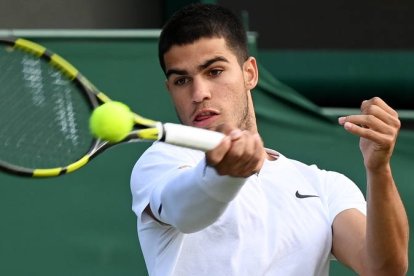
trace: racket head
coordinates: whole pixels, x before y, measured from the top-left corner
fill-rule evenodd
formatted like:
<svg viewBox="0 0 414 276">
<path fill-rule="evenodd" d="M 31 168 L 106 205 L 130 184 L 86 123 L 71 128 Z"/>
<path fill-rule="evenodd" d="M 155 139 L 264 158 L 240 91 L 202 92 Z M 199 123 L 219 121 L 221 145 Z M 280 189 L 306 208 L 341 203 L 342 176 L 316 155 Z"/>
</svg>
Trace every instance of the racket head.
<svg viewBox="0 0 414 276">
<path fill-rule="evenodd" d="M 24 39 L 0 38 L 0 166 L 0 170 L 24 176 L 39 177 L 55 176 L 75 170 L 87 163 L 91 152 L 97 149 L 100 142 L 90 135 L 88 122 L 91 111 L 103 101 L 97 96 L 96 89 L 79 73 L 77 69 L 64 59 L 40 45 Z"/>
<path fill-rule="evenodd" d="M 53 177 L 72 172 L 82 167 L 98 154 L 113 145 L 130 141 L 153 141 L 161 139 L 163 129 L 161 123 L 142 117 L 134 112 L 134 128 L 125 139 L 117 143 L 111 143 L 94 138 L 91 134 L 89 128 L 89 118 L 94 108 L 112 100 L 101 92 L 78 71 L 73 65 L 57 54 L 34 42 L 19 38 L 0 38 L 0 170 L 6 172 L 22 176 L 35 177 Z"/>
</svg>

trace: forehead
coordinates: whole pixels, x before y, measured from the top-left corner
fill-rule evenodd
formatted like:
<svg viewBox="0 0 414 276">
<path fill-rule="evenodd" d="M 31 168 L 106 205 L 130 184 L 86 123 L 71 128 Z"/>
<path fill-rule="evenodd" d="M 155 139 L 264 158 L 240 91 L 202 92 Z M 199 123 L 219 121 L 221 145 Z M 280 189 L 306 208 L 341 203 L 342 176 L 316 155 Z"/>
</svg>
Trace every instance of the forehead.
<svg viewBox="0 0 414 276">
<path fill-rule="evenodd" d="M 234 53 L 228 47 L 224 38 L 202 38 L 190 44 L 180 45 L 174 45 L 164 54 L 164 58 L 166 69 L 173 68 L 184 68 L 196 66 L 202 64 L 207 60 L 213 58 L 211 57 L 220 56 L 224 57 L 231 62 L 237 62 L 237 59 Z"/>
</svg>

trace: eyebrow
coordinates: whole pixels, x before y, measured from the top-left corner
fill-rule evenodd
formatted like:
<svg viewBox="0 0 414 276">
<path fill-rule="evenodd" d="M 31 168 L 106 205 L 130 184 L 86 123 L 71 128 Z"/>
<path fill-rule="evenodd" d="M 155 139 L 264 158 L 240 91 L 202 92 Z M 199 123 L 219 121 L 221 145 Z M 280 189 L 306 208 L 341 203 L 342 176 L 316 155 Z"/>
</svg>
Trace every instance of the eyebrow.
<svg viewBox="0 0 414 276">
<path fill-rule="evenodd" d="M 220 61 L 223 62 L 229 62 L 225 57 L 221 56 L 218 56 L 207 60 L 203 63 L 198 66 L 197 66 L 199 71 L 203 70 L 209 67 L 210 65 Z M 183 75 L 187 75 L 189 71 L 177 69 L 172 68 L 172 69 L 167 70 L 166 74 L 167 80 L 172 74 Z"/>
</svg>

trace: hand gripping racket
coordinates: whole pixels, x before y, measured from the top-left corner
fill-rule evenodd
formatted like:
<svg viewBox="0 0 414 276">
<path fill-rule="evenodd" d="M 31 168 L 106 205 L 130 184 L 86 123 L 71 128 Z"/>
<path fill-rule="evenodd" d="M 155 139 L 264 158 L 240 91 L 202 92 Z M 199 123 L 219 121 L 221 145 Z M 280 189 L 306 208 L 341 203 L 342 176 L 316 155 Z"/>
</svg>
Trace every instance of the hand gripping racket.
<svg viewBox="0 0 414 276">
<path fill-rule="evenodd" d="M 98 90 L 73 66 L 63 58 L 40 45 L 24 39 L 0 38 L 0 170 L 9 173 L 31 177 L 51 177 L 73 172 L 87 164 L 90 160 L 108 148 L 117 144 L 96 139 L 90 134 L 89 125 L 89 119 L 93 110 L 100 105 L 111 100 L 106 95 Z M 134 141 L 161 141 L 172 144 L 206 151 L 216 147 L 223 137 L 222 133 L 176 124 L 154 121 L 134 114 L 135 118 L 134 128 L 125 139 L 118 143 Z"/>
</svg>

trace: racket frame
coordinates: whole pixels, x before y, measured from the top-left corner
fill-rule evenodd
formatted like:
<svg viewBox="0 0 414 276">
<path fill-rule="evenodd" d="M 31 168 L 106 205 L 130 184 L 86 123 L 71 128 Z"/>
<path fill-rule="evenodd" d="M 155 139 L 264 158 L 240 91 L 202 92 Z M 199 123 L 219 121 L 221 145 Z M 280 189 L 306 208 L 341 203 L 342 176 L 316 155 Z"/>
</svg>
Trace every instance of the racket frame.
<svg viewBox="0 0 414 276">
<path fill-rule="evenodd" d="M 100 153 L 117 144 L 129 142 L 142 141 L 160 141 L 180 146 L 206 151 L 211 150 L 220 143 L 224 135 L 220 133 L 198 128 L 177 124 L 167 123 L 163 124 L 160 122 L 145 118 L 133 112 L 135 125 L 134 128 L 125 139 L 116 143 L 112 143 L 98 139 L 93 138 L 91 145 L 89 149 L 84 156 L 72 163 L 62 167 L 46 168 L 27 168 L 8 163 L 0 159 L 0 170 L 11 174 L 28 177 L 41 178 L 58 176 L 75 171 L 82 167 Z M 101 104 L 111 101 L 109 97 L 99 90 L 71 64 L 66 60 L 57 54 L 34 42 L 22 38 L 4 37 L 0 37 L 0 44 L 6 44 L 45 60 L 56 68 L 79 87 L 82 92 L 92 111 Z"/>
<path fill-rule="evenodd" d="M 111 101 L 109 97 L 99 90 L 71 64 L 61 56 L 34 42 L 22 38 L 4 37 L 0 37 L 0 44 L 7 45 L 42 59 L 49 63 L 56 68 L 72 82 L 78 87 L 92 111 L 101 104 Z M 115 144 L 94 138 L 89 149 L 84 156 L 72 163 L 63 167 L 45 168 L 27 168 L 20 166 L 11 164 L 7 162 L 0 160 L 0 170 L 13 174 L 21 176 L 40 178 L 57 176 L 72 172 L 82 167 L 97 155 Z M 157 140 L 161 138 L 162 134 L 158 134 L 158 131 L 163 130 L 159 123 L 134 114 L 135 128 L 125 139 L 117 143 L 123 143 L 129 140 Z M 146 128 L 141 131 L 137 129 L 137 126 Z"/>
</svg>

